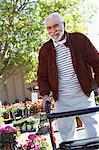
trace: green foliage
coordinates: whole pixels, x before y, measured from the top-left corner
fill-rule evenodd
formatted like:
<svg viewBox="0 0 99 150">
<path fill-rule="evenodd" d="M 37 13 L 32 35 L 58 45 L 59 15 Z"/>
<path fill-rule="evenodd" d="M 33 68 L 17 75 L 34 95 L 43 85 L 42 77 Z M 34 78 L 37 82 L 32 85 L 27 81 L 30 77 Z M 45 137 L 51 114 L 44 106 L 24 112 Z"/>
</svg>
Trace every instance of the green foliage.
<svg viewBox="0 0 99 150">
<path fill-rule="evenodd" d="M 39 48 L 42 44 L 44 42 L 48 39 L 45 28 L 44 27 L 43 22 L 46 16 L 50 13 L 55 12 L 60 12 L 62 16 L 63 15 L 66 22 L 66 28 L 68 32 L 75 31 L 86 32 L 85 25 L 86 19 L 90 19 L 91 17 L 94 13 L 91 6 L 89 8 L 90 14 L 86 15 L 89 17 L 85 17 L 84 12 L 82 15 L 82 10 L 81 9 L 83 5 L 83 0 L 40 0 L 36 1 L 30 0 L 1 0 L 0 3 L 0 78 L 5 79 L 11 74 L 19 67 L 23 68 L 26 82 L 31 82 L 31 81 L 36 79 L 37 75 L 36 76 L 38 61 L 38 52 Z"/>
<path fill-rule="evenodd" d="M 22 127 L 25 122 L 26 124 L 26 120 L 24 119 L 19 119 L 21 120 L 13 121 L 13 126 L 15 127 L 20 126 L 18 127 Z"/>
<path fill-rule="evenodd" d="M 63 15 L 65 19 L 66 23 L 66 26 L 67 30 L 72 31 L 84 31 L 84 27 L 83 26 L 85 24 L 81 24 L 83 23 L 82 16 L 81 12 L 80 11 L 82 2 L 84 1 L 80 0 L 60 0 L 62 1 L 57 0 L 52 3 L 52 1 L 49 2 L 49 1 L 45 3 L 45 1 L 41 2 L 40 5 L 40 9 L 43 11 L 40 11 L 40 16 L 43 18 L 49 14 L 53 12 L 58 12 L 62 14 L 60 15 Z M 82 28 L 81 30 L 80 26 L 82 26 Z M 43 6 L 45 5 L 45 7 Z"/>
<path fill-rule="evenodd" d="M 37 125 L 39 121 L 37 120 L 39 119 L 33 118 L 31 115 L 30 117 L 21 119 L 16 121 L 13 121 L 13 123 L 14 127 L 18 126 L 21 127 L 25 124 L 36 124 L 37 122 Z"/>
<path fill-rule="evenodd" d="M 95 99 L 96 105 L 99 105 L 99 96 L 95 96 Z"/>
<path fill-rule="evenodd" d="M 0 63 L 0 73 L 4 78 L 19 67 L 25 68 L 24 69 L 24 73 L 27 74 L 32 70 L 32 67 L 36 69 L 33 70 L 33 72 L 35 71 L 36 73 L 37 60 L 37 56 L 36 52 L 38 47 L 39 40 L 37 40 L 37 33 L 34 31 L 36 31 L 38 27 L 37 26 L 35 22 L 34 24 L 34 18 L 29 9 L 29 1 L 25 4 L 26 1 L 19 1 L 14 2 L 14 0 L 10 0 L 9 2 L 5 1 L 0 2 L 1 12 L 0 18 L 1 17 L 0 21 L 1 29 L 1 44 Z M 33 73 L 34 80 L 36 75 L 34 74 Z M 24 9 L 21 8 L 25 7 L 24 8 Z M 36 59 L 36 64 L 35 62 Z M 28 2 L 28 6 L 27 4 Z M 26 7 L 26 11 L 25 9 Z M 27 69 L 28 67 L 28 71 Z"/>
</svg>

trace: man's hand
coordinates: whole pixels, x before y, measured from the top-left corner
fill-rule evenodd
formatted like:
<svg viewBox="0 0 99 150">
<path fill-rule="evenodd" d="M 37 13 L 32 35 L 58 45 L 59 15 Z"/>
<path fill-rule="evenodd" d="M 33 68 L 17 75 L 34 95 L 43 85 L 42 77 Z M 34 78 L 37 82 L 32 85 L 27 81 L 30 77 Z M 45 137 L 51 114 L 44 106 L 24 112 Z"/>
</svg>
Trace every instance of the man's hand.
<svg viewBox="0 0 99 150">
<path fill-rule="evenodd" d="M 46 104 L 46 100 L 47 101 L 51 102 L 50 97 L 48 95 L 44 95 L 43 98 L 43 106 L 45 109 Z"/>
<path fill-rule="evenodd" d="M 95 96 L 99 96 L 99 88 L 98 88 L 94 90 L 94 92 Z"/>
<path fill-rule="evenodd" d="M 98 95 L 99 97 L 99 88 L 97 89 Z"/>
</svg>

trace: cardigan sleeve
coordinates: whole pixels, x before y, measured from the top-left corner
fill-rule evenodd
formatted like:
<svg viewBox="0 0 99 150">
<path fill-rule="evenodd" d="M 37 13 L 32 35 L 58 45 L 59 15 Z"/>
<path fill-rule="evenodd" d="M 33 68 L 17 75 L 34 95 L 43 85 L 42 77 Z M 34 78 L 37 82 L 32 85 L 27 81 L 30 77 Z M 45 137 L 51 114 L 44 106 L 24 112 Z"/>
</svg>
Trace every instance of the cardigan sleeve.
<svg viewBox="0 0 99 150">
<path fill-rule="evenodd" d="M 48 80 L 48 67 L 47 69 L 48 66 L 47 61 L 46 48 L 45 50 L 44 46 L 42 46 L 39 53 L 38 62 L 39 60 L 37 75 L 38 79 L 36 80 L 38 81 L 39 91 L 41 96 L 48 95 L 50 94 L 50 88 Z"/>
<path fill-rule="evenodd" d="M 84 43 L 85 41 L 85 50 L 86 56 L 88 63 L 92 68 L 94 73 L 94 80 L 98 87 L 99 87 L 99 53 L 89 39 L 85 36 L 84 40 L 85 38 Z"/>
</svg>

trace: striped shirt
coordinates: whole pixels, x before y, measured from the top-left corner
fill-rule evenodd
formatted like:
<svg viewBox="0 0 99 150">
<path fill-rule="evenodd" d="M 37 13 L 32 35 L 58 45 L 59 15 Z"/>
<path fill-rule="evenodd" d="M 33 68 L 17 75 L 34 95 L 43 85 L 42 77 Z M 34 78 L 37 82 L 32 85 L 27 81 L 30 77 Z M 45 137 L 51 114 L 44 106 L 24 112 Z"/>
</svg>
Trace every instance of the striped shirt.
<svg viewBox="0 0 99 150">
<path fill-rule="evenodd" d="M 73 67 L 72 60 L 71 56 L 70 49 L 63 44 L 59 44 L 61 45 L 54 45 L 56 49 L 56 60 L 58 71 L 58 80 L 59 90 L 58 88 L 59 95 L 65 95 L 67 96 L 74 95 L 79 92 L 81 93 L 82 92 L 77 76 Z"/>
</svg>

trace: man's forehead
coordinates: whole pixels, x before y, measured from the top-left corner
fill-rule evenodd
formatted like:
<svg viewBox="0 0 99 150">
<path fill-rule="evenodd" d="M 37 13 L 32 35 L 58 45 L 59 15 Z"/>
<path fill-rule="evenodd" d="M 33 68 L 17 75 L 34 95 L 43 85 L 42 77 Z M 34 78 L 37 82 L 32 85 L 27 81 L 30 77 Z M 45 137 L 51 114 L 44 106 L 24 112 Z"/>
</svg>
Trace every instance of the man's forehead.
<svg viewBox="0 0 99 150">
<path fill-rule="evenodd" d="M 59 19 L 55 17 L 54 17 L 47 19 L 46 23 L 47 27 L 49 25 L 59 24 Z"/>
</svg>

